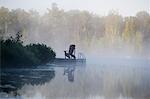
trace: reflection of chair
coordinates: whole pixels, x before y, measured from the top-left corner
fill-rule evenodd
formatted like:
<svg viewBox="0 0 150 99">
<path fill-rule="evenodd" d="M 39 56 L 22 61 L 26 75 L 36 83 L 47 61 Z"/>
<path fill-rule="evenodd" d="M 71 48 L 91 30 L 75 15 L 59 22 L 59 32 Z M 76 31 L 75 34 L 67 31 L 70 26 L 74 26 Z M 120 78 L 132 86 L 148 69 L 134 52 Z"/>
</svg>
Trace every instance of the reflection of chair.
<svg viewBox="0 0 150 99">
<path fill-rule="evenodd" d="M 64 75 L 67 75 L 68 77 L 68 81 L 73 82 L 74 80 L 74 75 L 75 67 L 73 66 L 69 66 L 66 68 L 64 68 Z"/>
</svg>

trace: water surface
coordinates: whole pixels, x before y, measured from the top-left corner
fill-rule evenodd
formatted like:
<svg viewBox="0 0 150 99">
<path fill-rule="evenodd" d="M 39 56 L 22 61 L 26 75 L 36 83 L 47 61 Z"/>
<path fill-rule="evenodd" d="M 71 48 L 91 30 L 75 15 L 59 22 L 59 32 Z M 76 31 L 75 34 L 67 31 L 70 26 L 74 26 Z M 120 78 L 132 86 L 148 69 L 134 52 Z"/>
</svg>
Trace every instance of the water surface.
<svg viewBox="0 0 150 99">
<path fill-rule="evenodd" d="M 1 83 L 1 92 L 0 97 L 2 98 L 6 98 L 10 97 L 25 99 L 149 99 L 150 97 L 150 66 L 149 61 L 137 62 L 131 62 L 127 63 L 127 60 L 124 64 L 124 62 L 112 62 L 106 61 L 108 62 L 98 63 L 99 64 L 88 63 L 84 65 L 75 65 L 67 64 L 57 65 L 51 64 L 43 66 L 39 66 L 38 68 L 34 69 L 10 69 L 2 70 Z"/>
</svg>

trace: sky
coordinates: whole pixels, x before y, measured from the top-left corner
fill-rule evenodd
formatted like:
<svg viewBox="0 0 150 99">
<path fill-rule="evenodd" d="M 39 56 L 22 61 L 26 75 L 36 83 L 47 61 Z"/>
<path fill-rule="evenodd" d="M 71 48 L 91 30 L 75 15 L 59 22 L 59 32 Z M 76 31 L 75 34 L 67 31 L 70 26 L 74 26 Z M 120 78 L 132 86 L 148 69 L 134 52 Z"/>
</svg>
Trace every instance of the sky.
<svg viewBox="0 0 150 99">
<path fill-rule="evenodd" d="M 47 8 L 51 8 L 51 4 L 54 3 L 56 3 L 60 9 L 64 9 L 66 11 L 78 9 L 76 10 L 86 10 L 92 13 L 100 15 L 106 15 L 112 10 L 118 11 L 119 13 L 120 14 L 124 16 L 133 16 L 139 11 L 148 11 L 146 12 L 150 13 L 150 0 L 0 0 L 0 6 L 3 6 L 8 8 L 11 9 L 21 8 L 27 10 L 31 9 L 36 10 L 41 13 L 41 14 L 46 12 L 47 10 Z"/>
</svg>

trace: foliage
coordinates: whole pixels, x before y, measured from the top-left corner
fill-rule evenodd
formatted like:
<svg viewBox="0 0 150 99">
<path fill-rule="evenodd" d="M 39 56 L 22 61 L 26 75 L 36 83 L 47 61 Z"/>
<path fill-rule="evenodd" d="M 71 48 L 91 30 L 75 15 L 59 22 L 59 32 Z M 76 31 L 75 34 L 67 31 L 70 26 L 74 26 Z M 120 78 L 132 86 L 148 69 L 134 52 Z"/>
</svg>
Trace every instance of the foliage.
<svg viewBox="0 0 150 99">
<path fill-rule="evenodd" d="M 45 63 L 52 59 L 54 59 L 56 55 L 54 51 L 49 47 L 45 46 L 47 45 L 41 44 L 31 44 L 26 46 L 27 50 L 28 50 L 34 53 L 35 57 L 37 57 L 40 61 L 40 63 Z"/>
<path fill-rule="evenodd" d="M 119 45 L 120 50 L 128 49 L 129 48 L 125 48 L 129 43 L 136 53 L 139 49 L 144 51 L 146 49 L 148 50 L 150 39 L 150 17 L 149 13 L 145 11 L 141 11 L 139 12 L 134 16 L 127 16 L 125 17 L 114 11 L 105 16 L 101 16 L 94 14 L 90 13 L 87 11 L 81 11 L 77 10 L 65 11 L 64 10 L 57 7 L 57 4 L 52 4 L 52 8 L 48 8 L 48 11 L 42 15 L 40 15 L 37 11 L 33 10 L 26 11 L 22 9 L 9 10 L 8 8 L 2 7 L 0 9 L 0 37 L 6 38 L 12 36 L 16 36 L 15 34 L 19 31 L 21 31 L 22 35 L 21 40 L 26 44 L 38 42 L 43 43 L 50 45 L 56 49 L 62 48 L 63 49 L 68 45 L 71 43 L 75 43 L 78 46 L 83 47 L 80 49 L 89 50 L 98 47 L 100 47 L 96 49 L 108 48 L 109 49 L 118 48 Z M 101 45 L 97 45 L 98 42 Z"/>
<path fill-rule="evenodd" d="M 22 43 L 19 42 L 14 39 L 10 38 L 12 39 L 2 40 L 0 41 L 1 51 L 1 63 L 2 67 L 26 67 L 32 65 L 37 65 L 45 63 L 55 58 L 55 53 L 51 48 L 46 46 L 47 45 L 40 44 L 36 44 L 24 46 L 23 47 Z"/>
</svg>

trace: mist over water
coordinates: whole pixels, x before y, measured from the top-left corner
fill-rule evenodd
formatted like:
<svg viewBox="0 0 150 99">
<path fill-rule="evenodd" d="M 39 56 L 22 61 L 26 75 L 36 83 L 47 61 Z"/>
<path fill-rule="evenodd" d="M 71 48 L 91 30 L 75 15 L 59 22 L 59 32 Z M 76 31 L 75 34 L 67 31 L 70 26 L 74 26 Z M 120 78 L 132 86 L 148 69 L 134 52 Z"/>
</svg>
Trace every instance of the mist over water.
<svg viewBox="0 0 150 99">
<path fill-rule="evenodd" d="M 141 65 L 128 65 L 118 64 L 109 65 L 111 64 L 96 65 L 88 64 L 85 66 L 78 66 L 74 67 L 66 64 L 66 66 L 62 67 L 45 67 L 50 70 L 52 70 L 49 68 L 53 68 L 55 71 L 55 75 L 53 79 L 42 84 L 31 84 L 29 83 L 22 86 L 17 92 L 24 99 L 71 99 L 121 99 L 149 99 L 150 91 L 150 75 L 149 71 L 150 69 L 148 65 L 148 64 L 143 66 Z M 73 70 L 73 73 L 74 81 L 70 81 L 68 77 L 70 77 L 68 73 L 64 75 L 64 70 L 68 69 Z M 45 79 L 44 75 L 41 79 L 41 81 Z"/>
<path fill-rule="evenodd" d="M 123 17 L 118 13 L 114 11 L 105 16 L 100 16 L 90 13 L 87 11 L 81 11 L 77 10 L 65 11 L 63 9 L 59 9 L 55 3 L 49 8 L 47 12 L 41 16 L 38 12 L 32 10 L 30 11 L 25 11 L 21 9 L 11 10 L 4 7 L 0 7 L 0 27 L 0 38 L 5 39 L 11 38 L 15 38 L 15 34 L 19 31 L 23 35 L 21 39 L 24 45 L 32 43 L 43 43 L 52 48 L 56 53 L 56 58 L 64 58 L 64 50 L 68 51 L 71 44 L 76 44 L 76 53 L 77 58 L 79 53 L 83 53 L 86 58 L 86 62 L 84 65 L 67 63 L 63 64 L 53 63 L 49 63 L 41 65 L 36 68 L 18 69 L 7 69 L 2 71 L 2 82 L 3 86 L 0 86 L 1 90 L 0 95 L 1 98 L 7 98 L 36 99 L 150 99 L 150 52 L 149 54 L 150 47 L 150 17 L 149 13 L 144 11 L 138 12 L 135 16 L 131 16 Z"/>
</svg>

